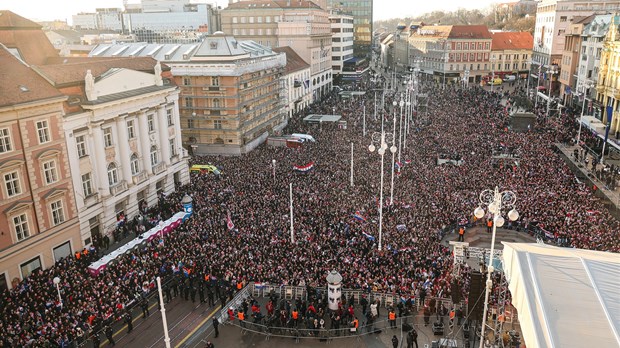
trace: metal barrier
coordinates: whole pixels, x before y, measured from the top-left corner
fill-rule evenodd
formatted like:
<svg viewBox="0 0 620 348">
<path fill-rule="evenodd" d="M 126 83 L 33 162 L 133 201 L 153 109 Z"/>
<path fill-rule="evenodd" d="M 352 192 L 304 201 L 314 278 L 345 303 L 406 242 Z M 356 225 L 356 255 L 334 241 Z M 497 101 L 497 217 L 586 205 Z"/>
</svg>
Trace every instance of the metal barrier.
<svg viewBox="0 0 620 348">
<path fill-rule="evenodd" d="M 234 296 L 232 300 L 227 303 L 220 311 L 219 322 L 224 323 L 228 321 L 228 315 L 227 310 L 232 307 L 236 309 L 241 307 L 241 305 L 245 300 L 251 296 L 251 291 L 254 287 L 254 283 L 250 283 L 247 285 Z"/>
<path fill-rule="evenodd" d="M 251 288 L 251 292 L 254 297 L 269 297 L 273 293 L 279 298 L 292 300 L 297 299 L 304 300 L 308 300 L 307 287 L 285 285 L 279 286 L 263 283 L 248 283 Z M 398 295 L 387 293 L 370 292 L 354 289 L 342 289 L 342 303 L 348 302 L 348 301 L 352 294 L 354 298 L 354 303 L 359 304 L 363 294 L 364 296 L 365 294 L 369 304 L 378 300 L 382 307 L 386 307 L 395 306 L 400 299 Z M 319 288 L 314 288 L 316 292 L 315 296 L 320 297 L 327 291 L 327 287 L 321 287 Z M 413 300 L 417 303 L 417 299 Z"/>
</svg>

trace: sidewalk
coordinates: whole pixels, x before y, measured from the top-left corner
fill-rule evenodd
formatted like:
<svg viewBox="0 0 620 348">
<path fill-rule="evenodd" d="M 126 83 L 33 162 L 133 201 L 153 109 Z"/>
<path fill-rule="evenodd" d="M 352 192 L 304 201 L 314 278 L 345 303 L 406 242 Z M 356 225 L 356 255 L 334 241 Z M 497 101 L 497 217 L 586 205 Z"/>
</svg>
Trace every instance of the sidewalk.
<svg viewBox="0 0 620 348">
<path fill-rule="evenodd" d="M 577 176 L 579 180 L 586 180 L 591 182 L 598 187 L 597 195 L 601 195 L 608 200 L 615 209 L 616 215 L 620 209 L 620 186 L 616 187 L 616 189 L 612 191 L 592 173 L 590 169 L 582 163 L 575 161 L 573 154 L 575 149 L 581 149 L 576 145 L 570 146 L 560 143 L 556 143 L 555 145 L 563 156 L 573 171 L 578 172 Z M 589 154 L 588 157 L 592 157 Z"/>
</svg>

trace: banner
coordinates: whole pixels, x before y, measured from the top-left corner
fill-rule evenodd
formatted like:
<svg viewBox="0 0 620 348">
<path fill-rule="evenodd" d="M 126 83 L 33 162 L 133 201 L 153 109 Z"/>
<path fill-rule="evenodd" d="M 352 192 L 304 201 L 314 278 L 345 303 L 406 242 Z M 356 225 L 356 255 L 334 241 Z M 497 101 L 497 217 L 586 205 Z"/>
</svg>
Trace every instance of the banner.
<svg viewBox="0 0 620 348">
<path fill-rule="evenodd" d="M 606 107 L 607 117 L 607 123 L 605 133 L 604 143 L 606 144 L 608 140 L 609 133 L 612 120 L 613 112 L 613 108 L 612 106 L 608 106 Z M 600 155 L 604 157 L 604 153 Z"/>
<path fill-rule="evenodd" d="M 231 230 L 235 228 L 234 223 L 233 223 L 231 218 L 230 211 L 228 211 L 227 216 L 227 226 L 228 230 Z"/>
<path fill-rule="evenodd" d="M 314 162 L 311 162 L 303 166 L 296 166 L 298 165 L 293 166 L 293 170 L 300 172 L 307 172 L 313 169 L 314 165 Z"/>
</svg>

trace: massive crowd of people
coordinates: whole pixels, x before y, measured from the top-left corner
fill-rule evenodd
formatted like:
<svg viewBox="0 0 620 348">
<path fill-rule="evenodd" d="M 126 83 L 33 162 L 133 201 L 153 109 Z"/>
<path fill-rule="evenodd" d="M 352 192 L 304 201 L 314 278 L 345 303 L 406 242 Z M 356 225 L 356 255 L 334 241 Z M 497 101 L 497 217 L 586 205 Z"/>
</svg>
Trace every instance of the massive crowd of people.
<svg viewBox="0 0 620 348">
<path fill-rule="evenodd" d="M 391 133 L 395 114 L 400 120 L 400 108 L 392 109 L 392 101 L 400 101 L 402 90 L 388 93 L 375 118 L 374 89 L 384 87 L 383 80 L 363 80 L 358 87 L 368 91 L 365 96 L 344 100 L 334 93 L 290 120 L 286 132 L 312 134 L 317 141 L 295 149 L 263 145 L 240 157 L 205 156 L 191 158 L 192 164 L 209 162 L 221 168 L 221 175 L 210 173 L 192 174 L 191 182 L 146 214 L 165 218 L 182 209 L 180 199 L 186 193 L 192 195 L 195 214 L 161 243 L 154 241 L 131 251 L 96 277 L 87 273 L 87 266 L 102 250 L 99 244 L 86 256 L 66 258 L 47 270 L 38 270 L 0 298 L 0 346 L 68 347 L 83 341 L 113 321 L 122 319 L 128 306 L 139 301 L 155 287 L 155 276 L 175 279 L 167 289 L 193 296 L 204 291 L 225 303 L 237 284 L 250 281 L 318 287 L 325 286 L 325 275 L 334 268 L 343 276 L 344 287 L 411 296 L 418 295 L 423 287 L 425 296 L 450 296 L 452 278 L 450 249 L 440 240 L 445 227 L 471 220 L 480 191 L 498 186 L 516 192 L 522 230 L 534 226 L 552 234 L 554 240 L 571 247 L 620 252 L 619 225 L 587 185 L 578 181 L 551 144 L 574 138 L 575 128 L 567 114 L 552 120 L 544 116 L 544 108 L 535 110 L 539 117 L 534 128 L 521 134 L 511 130 L 508 112 L 500 101 L 524 91 L 490 93 L 478 87 L 446 86 L 425 83 L 422 92 L 429 96 L 428 112 L 415 115 L 404 144 L 394 144 L 401 149 L 401 167 L 394 180 L 394 200 L 384 200 L 382 250 L 377 249 L 380 172 L 380 156 L 369 152 L 370 136 L 362 136 L 363 122 L 369 133 L 380 131 L 382 122 Z M 331 114 L 335 110 L 347 123 L 346 129 L 328 123 L 306 124 L 300 120 L 307 114 Z M 384 197 L 390 197 L 391 152 L 385 152 Z M 294 244 L 290 237 L 289 183 L 293 183 Z M 437 165 L 437 158 L 445 154 L 457 155 L 461 165 Z M 354 186 L 350 185 L 350 143 L 354 148 Z M 292 168 L 314 162 L 313 170 L 301 173 Z M 60 277 L 61 304 L 52 278 Z M 509 151 L 510 162 L 492 155 Z M 227 215 L 235 228 L 227 227 Z"/>
</svg>

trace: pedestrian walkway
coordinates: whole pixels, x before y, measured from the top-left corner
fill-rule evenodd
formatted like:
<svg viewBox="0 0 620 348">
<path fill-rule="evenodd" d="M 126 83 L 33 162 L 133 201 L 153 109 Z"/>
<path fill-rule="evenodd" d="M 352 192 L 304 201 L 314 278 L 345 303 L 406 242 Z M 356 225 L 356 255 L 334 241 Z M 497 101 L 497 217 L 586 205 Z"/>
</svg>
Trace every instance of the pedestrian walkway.
<svg viewBox="0 0 620 348">
<path fill-rule="evenodd" d="M 612 190 L 604 183 L 597 178 L 588 166 L 584 165 L 585 164 L 574 159 L 574 154 L 575 150 L 581 150 L 581 148 L 576 145 L 569 145 L 557 143 L 555 145 L 561 153 L 573 171 L 577 173 L 577 178 L 582 181 L 585 180 L 597 186 L 597 195 L 601 195 L 603 197 L 610 203 L 612 210 L 617 214 L 620 209 L 620 185 L 613 190 Z M 590 161 L 594 159 L 591 158 Z"/>
</svg>

